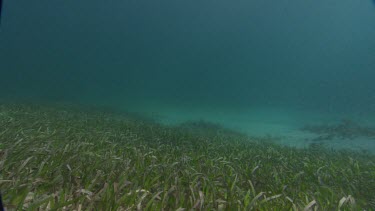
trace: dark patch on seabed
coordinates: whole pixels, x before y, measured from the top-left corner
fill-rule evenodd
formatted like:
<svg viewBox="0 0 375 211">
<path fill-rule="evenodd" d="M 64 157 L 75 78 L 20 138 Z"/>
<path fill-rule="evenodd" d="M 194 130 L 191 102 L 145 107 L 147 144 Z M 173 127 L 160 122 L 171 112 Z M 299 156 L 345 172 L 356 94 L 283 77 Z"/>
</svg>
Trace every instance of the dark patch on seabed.
<svg viewBox="0 0 375 211">
<path fill-rule="evenodd" d="M 316 141 L 322 141 L 327 140 L 327 141 L 335 139 L 352 140 L 363 137 L 366 138 L 375 139 L 375 128 L 371 127 L 363 126 L 351 120 L 347 119 L 336 124 L 316 125 L 308 125 L 301 128 L 302 131 L 306 131 L 314 133 L 319 136 L 313 140 Z"/>
</svg>

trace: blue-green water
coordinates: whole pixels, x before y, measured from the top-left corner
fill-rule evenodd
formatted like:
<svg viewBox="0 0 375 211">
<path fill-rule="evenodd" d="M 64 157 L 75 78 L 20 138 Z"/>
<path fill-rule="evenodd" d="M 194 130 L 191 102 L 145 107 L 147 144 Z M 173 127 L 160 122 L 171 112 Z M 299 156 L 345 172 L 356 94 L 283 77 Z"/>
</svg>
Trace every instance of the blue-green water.
<svg viewBox="0 0 375 211">
<path fill-rule="evenodd" d="M 299 1 L 242 0 L 234 1 L 214 0 L 192 1 L 144 1 L 116 0 L 108 2 L 93 0 L 71 1 L 36 0 L 4 1 L 0 37 L 0 99 L 58 102 L 68 102 L 110 106 L 152 115 L 162 122 L 171 124 L 193 119 L 203 119 L 218 122 L 228 127 L 256 135 L 282 136 L 283 143 L 304 146 L 307 135 L 298 129 L 306 124 L 318 124 L 349 118 L 367 125 L 375 125 L 375 4 L 371 1 L 337 0 Z M 348 143 L 350 148 L 363 148 L 375 150 L 375 140 L 366 139 Z"/>
</svg>

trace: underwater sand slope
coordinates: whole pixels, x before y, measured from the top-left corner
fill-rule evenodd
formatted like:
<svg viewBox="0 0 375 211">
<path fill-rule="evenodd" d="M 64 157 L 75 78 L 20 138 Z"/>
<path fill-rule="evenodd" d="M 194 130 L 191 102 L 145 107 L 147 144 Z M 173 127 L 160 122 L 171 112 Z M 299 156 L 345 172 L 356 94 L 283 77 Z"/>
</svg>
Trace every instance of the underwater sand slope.
<svg viewBox="0 0 375 211">
<path fill-rule="evenodd" d="M 305 148 L 312 144 L 320 144 L 327 148 L 338 149 L 356 150 L 360 151 L 365 150 L 375 153 L 375 137 L 367 134 L 365 130 L 371 128 L 375 128 L 375 119 L 371 119 L 371 115 L 367 115 L 363 116 L 349 113 L 326 113 L 307 110 L 295 110 L 287 108 L 259 107 L 240 108 L 207 106 L 178 106 L 171 104 L 168 105 L 155 102 L 140 102 L 132 106 L 125 105 L 126 109 L 145 114 L 159 122 L 166 125 L 177 125 L 187 121 L 196 121 L 203 120 L 217 123 L 233 130 L 244 133 L 250 136 L 272 138 L 275 143 L 293 147 Z M 319 132 L 312 130 L 305 130 L 308 127 L 340 126 L 343 121 L 348 121 L 353 124 L 342 129 L 354 134 L 350 137 L 343 137 L 336 134 L 330 138 L 324 138 Z M 362 134 L 357 134 L 361 128 L 363 129 Z"/>
</svg>

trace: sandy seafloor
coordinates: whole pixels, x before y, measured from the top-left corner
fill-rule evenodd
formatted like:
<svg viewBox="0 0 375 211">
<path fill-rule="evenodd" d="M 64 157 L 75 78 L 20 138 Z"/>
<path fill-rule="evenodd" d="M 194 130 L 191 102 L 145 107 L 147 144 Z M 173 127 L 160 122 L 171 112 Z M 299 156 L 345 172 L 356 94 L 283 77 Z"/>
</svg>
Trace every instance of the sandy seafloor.
<svg viewBox="0 0 375 211">
<path fill-rule="evenodd" d="M 237 108 L 204 106 L 177 106 L 152 102 L 138 104 L 126 105 L 126 110 L 139 113 L 144 114 L 164 124 L 171 125 L 178 124 L 187 121 L 203 120 L 217 123 L 227 128 L 245 133 L 251 136 L 262 137 L 273 137 L 275 142 L 284 145 L 300 148 L 308 147 L 312 143 L 322 143 L 326 148 L 366 151 L 375 153 L 375 139 L 365 137 L 352 139 L 337 139 L 320 142 L 315 142 L 311 140 L 319 135 L 299 130 L 302 126 L 337 123 L 344 119 L 349 119 L 365 126 L 375 126 L 375 115 L 352 113 L 317 112 L 284 108 L 260 107 Z"/>
</svg>

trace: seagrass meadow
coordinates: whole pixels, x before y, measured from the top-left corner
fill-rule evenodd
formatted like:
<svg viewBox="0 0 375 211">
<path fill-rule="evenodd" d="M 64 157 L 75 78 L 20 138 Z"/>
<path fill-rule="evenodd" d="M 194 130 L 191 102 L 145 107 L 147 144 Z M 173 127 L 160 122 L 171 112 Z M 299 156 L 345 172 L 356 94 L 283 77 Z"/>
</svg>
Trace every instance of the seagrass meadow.
<svg viewBox="0 0 375 211">
<path fill-rule="evenodd" d="M 207 211 L 298 211 L 375 211 L 375 0 L 202 0 L 196 1 L 178 0 L 78 0 L 37 0 L 0 0 L 2 4 L 0 31 L 0 198 L 7 211 L 81 211 L 85 210 L 112 211 Z"/>
<path fill-rule="evenodd" d="M 152 121 L 131 114 L 70 106 L 11 104 L 0 104 L 0 185 L 6 210 L 201 210 L 373 210 L 375 206 L 375 157 L 372 153 L 326 149 L 318 144 L 302 149 L 281 146 L 261 138 L 250 137 L 207 122 L 189 122 L 174 126 L 164 126 Z"/>
</svg>

